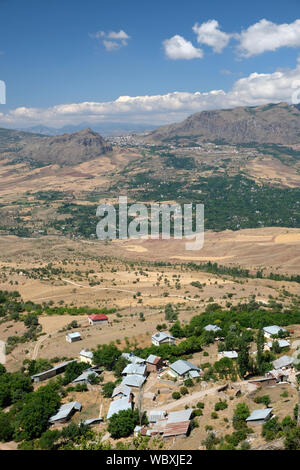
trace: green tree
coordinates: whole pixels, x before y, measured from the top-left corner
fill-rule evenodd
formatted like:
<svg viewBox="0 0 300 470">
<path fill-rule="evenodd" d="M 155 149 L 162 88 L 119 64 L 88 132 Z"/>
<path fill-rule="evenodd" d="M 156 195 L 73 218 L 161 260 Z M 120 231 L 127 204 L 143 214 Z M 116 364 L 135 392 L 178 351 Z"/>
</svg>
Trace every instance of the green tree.
<svg viewBox="0 0 300 470">
<path fill-rule="evenodd" d="M 121 351 L 114 345 L 112 344 L 108 344 L 110 345 L 101 345 L 99 349 L 93 353 L 93 362 L 99 366 L 102 366 L 108 369 L 108 370 L 112 370 L 115 363 L 121 355 Z"/>
<path fill-rule="evenodd" d="M 137 410 L 121 410 L 119 413 L 115 414 L 110 418 L 108 427 L 108 431 L 114 439 L 118 439 L 123 437 L 127 437 L 132 434 L 135 427 L 139 422 L 139 415 Z M 145 421 L 145 418 L 143 418 L 142 425 Z"/>
</svg>

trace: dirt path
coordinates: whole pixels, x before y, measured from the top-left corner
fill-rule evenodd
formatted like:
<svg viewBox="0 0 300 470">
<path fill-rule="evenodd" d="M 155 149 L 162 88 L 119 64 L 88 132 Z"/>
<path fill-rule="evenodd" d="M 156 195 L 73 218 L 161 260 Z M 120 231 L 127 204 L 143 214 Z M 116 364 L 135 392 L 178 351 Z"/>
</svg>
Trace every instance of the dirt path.
<svg viewBox="0 0 300 470">
<path fill-rule="evenodd" d="M 108 290 L 122 292 L 129 293 L 133 295 L 137 293 L 129 290 L 128 290 L 110 287 L 87 286 L 76 283 L 76 282 L 65 279 L 62 279 L 63 281 L 73 285 L 77 287 L 90 289 L 97 290 Z M 196 302 L 200 302 L 200 300 L 184 296 L 172 294 L 170 294 L 169 297 L 174 297 Z M 141 297 L 159 297 L 161 296 L 157 296 L 148 294 L 141 294 Z"/>
</svg>

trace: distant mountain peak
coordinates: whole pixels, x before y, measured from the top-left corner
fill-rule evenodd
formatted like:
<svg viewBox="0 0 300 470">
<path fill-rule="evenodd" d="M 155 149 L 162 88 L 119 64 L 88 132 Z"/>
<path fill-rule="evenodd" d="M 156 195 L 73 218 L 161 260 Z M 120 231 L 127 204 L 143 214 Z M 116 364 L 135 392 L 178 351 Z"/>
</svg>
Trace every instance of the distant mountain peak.
<svg viewBox="0 0 300 470">
<path fill-rule="evenodd" d="M 215 110 L 203 111 L 192 115 L 180 123 L 161 127 L 148 134 L 147 141 L 161 141 L 178 137 L 193 137 L 205 141 L 213 141 L 222 140 L 229 143 L 245 143 L 249 142 L 266 143 L 273 143 L 286 145 L 290 145 L 300 143 L 300 111 L 299 106 L 290 105 L 284 102 L 280 102 L 252 107 L 244 107 L 240 106 L 232 109 Z"/>
</svg>

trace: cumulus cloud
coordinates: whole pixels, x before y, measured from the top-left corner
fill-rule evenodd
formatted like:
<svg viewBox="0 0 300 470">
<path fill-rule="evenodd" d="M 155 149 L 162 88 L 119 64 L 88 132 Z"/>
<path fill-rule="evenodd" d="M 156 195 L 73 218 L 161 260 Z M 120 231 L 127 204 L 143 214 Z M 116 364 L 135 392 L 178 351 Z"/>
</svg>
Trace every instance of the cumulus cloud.
<svg viewBox="0 0 300 470">
<path fill-rule="evenodd" d="M 127 46 L 130 37 L 125 31 L 121 30 L 119 32 L 111 31 L 107 32 L 103 31 L 99 31 L 95 33 L 88 35 L 92 38 L 100 40 L 104 46 L 106 50 L 110 52 L 111 51 L 120 49 L 122 47 Z"/>
<path fill-rule="evenodd" d="M 274 51 L 281 47 L 300 47 L 300 19 L 296 20 L 292 23 L 288 24 L 276 24 L 263 18 L 262 20 L 252 25 L 247 29 L 241 32 L 241 34 L 235 36 L 239 41 L 238 50 L 241 55 L 245 57 L 249 57 L 257 55 L 267 51 Z"/>
<path fill-rule="evenodd" d="M 194 47 L 192 43 L 179 35 L 176 35 L 171 38 L 163 41 L 164 50 L 167 57 L 174 60 L 180 59 L 184 59 L 188 60 L 196 58 L 203 58 L 203 52 L 201 49 Z"/>
<path fill-rule="evenodd" d="M 173 92 L 162 95 L 136 96 L 137 97 L 122 96 L 111 102 L 87 102 L 56 105 L 48 109 L 21 107 L 9 111 L 0 116 L 0 126 L 19 127 L 41 124 L 58 127 L 68 124 L 78 124 L 82 122 L 99 123 L 104 121 L 133 123 L 140 122 L 159 125 L 179 121 L 191 114 L 199 111 L 240 106 L 251 106 L 284 101 L 295 103 L 295 97 L 299 97 L 300 102 L 300 61 L 294 69 L 288 69 L 266 74 L 253 73 L 246 77 L 238 79 L 234 84 L 231 90 L 227 92 L 223 90 L 213 90 L 206 92 Z"/>
<path fill-rule="evenodd" d="M 208 21 L 203 23 L 200 26 L 197 22 L 193 27 L 193 30 L 197 36 L 197 42 L 200 44 L 204 44 L 209 46 L 213 48 L 213 51 L 220 54 L 230 41 L 231 35 L 220 30 L 218 21 L 214 19 Z"/>
</svg>

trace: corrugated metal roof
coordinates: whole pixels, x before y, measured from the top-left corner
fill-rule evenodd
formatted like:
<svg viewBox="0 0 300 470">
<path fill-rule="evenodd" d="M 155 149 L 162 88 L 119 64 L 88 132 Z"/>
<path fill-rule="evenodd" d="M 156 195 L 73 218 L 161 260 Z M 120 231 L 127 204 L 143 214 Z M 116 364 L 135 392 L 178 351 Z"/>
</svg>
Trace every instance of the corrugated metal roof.
<svg viewBox="0 0 300 470">
<path fill-rule="evenodd" d="M 192 371 L 189 372 L 189 374 L 191 378 L 195 378 L 200 377 L 200 373 L 197 371 L 192 370 Z"/>
<path fill-rule="evenodd" d="M 130 387 L 135 387 L 139 388 L 143 385 L 146 380 L 147 379 L 143 376 L 139 375 L 128 375 L 122 380 L 122 384 L 126 385 Z"/>
<path fill-rule="evenodd" d="M 123 369 L 122 374 L 123 375 L 125 375 L 130 374 L 135 375 L 135 374 L 144 376 L 146 372 L 146 365 L 133 364 L 129 364 Z"/>
<path fill-rule="evenodd" d="M 80 356 L 86 357 L 92 359 L 93 357 L 93 352 L 88 349 L 84 349 L 80 351 Z"/>
<path fill-rule="evenodd" d="M 81 337 L 81 334 L 79 332 L 75 332 L 73 333 L 67 333 L 69 334 L 65 335 L 71 339 L 73 339 Z"/>
<path fill-rule="evenodd" d="M 264 332 L 265 332 L 271 335 L 277 335 L 280 330 L 287 331 L 285 328 L 277 326 L 278 325 L 271 325 L 273 326 L 268 326 L 263 328 Z"/>
<path fill-rule="evenodd" d="M 90 425 L 97 424 L 103 421 L 103 418 L 90 418 L 92 419 L 88 419 L 81 422 L 85 425 Z"/>
<path fill-rule="evenodd" d="M 73 410 L 81 411 L 82 407 L 82 406 L 80 402 L 75 401 L 73 402 L 68 403 L 61 405 L 61 406 L 56 415 L 53 415 L 49 420 L 50 423 L 64 419 L 66 419 Z"/>
<path fill-rule="evenodd" d="M 32 381 L 35 378 L 42 376 L 50 372 L 58 370 L 65 367 L 69 364 L 73 362 L 76 362 L 76 360 L 70 360 L 72 361 L 67 361 L 59 364 L 52 368 L 42 372 L 34 375 L 32 376 L 31 377 Z"/>
<path fill-rule="evenodd" d="M 164 430 L 163 437 L 168 437 L 180 435 L 186 435 L 188 432 L 190 424 L 190 421 L 180 421 L 182 422 L 167 423 Z"/>
<path fill-rule="evenodd" d="M 90 369 L 83 371 L 83 373 L 71 382 L 74 383 L 79 382 L 84 380 L 88 380 L 89 376 L 96 375 L 98 375 L 99 372 L 101 372 L 100 369 Z"/>
<path fill-rule="evenodd" d="M 265 408 L 267 409 L 262 409 L 254 410 L 251 414 L 246 420 L 247 422 L 250 421 L 254 421 L 259 420 L 266 419 L 270 416 L 271 416 L 273 408 Z"/>
<path fill-rule="evenodd" d="M 238 358 L 238 353 L 235 351 L 223 351 L 221 354 L 225 357 L 232 359 L 234 359 Z"/>
<path fill-rule="evenodd" d="M 289 347 L 290 345 L 290 344 L 287 340 L 283 339 L 280 339 L 276 340 L 280 348 Z M 273 344 L 276 341 L 269 341 L 271 342 L 267 342 L 267 345 L 271 348 Z"/>
<path fill-rule="evenodd" d="M 161 420 L 165 418 L 166 412 L 167 411 L 161 410 L 151 410 L 147 413 L 148 415 L 149 422 L 156 422 Z"/>
<path fill-rule="evenodd" d="M 158 332 L 152 335 L 152 339 L 156 340 L 156 341 L 160 342 L 167 339 L 171 340 L 175 340 L 175 338 L 169 334 L 164 332 Z"/>
<path fill-rule="evenodd" d="M 145 363 L 145 359 L 139 358 L 141 357 L 136 356 L 131 353 L 122 353 L 122 357 L 123 357 L 131 363 L 134 364 L 141 364 Z"/>
<path fill-rule="evenodd" d="M 147 363 L 154 364 L 154 365 L 161 360 L 161 357 L 151 354 L 150 354 L 146 360 Z"/>
<path fill-rule="evenodd" d="M 191 407 L 190 409 L 180 410 L 181 411 L 170 412 L 167 419 L 167 424 L 172 423 L 180 422 L 190 420 L 190 418 L 193 412 L 193 410 Z"/>
<path fill-rule="evenodd" d="M 93 321 L 97 321 L 108 320 L 108 317 L 104 314 L 92 314 L 87 317 Z"/>
<path fill-rule="evenodd" d="M 129 396 L 131 392 L 131 388 L 126 385 L 121 383 L 120 385 L 116 386 L 113 392 L 112 397 L 113 398 L 120 394 L 123 394 L 125 396 Z"/>
<path fill-rule="evenodd" d="M 130 397 L 125 397 L 111 402 L 108 412 L 107 417 L 107 419 L 109 419 L 114 415 L 112 414 L 117 414 L 122 410 L 127 410 L 132 409 L 132 403 L 129 398 Z"/>
<path fill-rule="evenodd" d="M 180 375 L 183 375 L 192 370 L 195 370 L 199 372 L 202 370 L 190 362 L 188 361 L 183 360 L 179 360 L 170 365 L 170 368 Z"/>
<path fill-rule="evenodd" d="M 214 325 L 210 324 L 206 326 L 205 325 L 204 330 L 208 331 L 212 331 L 215 332 L 221 330 L 221 328 L 216 325 Z"/>
<path fill-rule="evenodd" d="M 294 358 L 290 356 L 285 355 L 272 362 L 274 368 L 277 369 L 284 367 L 286 367 L 294 363 Z"/>
</svg>

